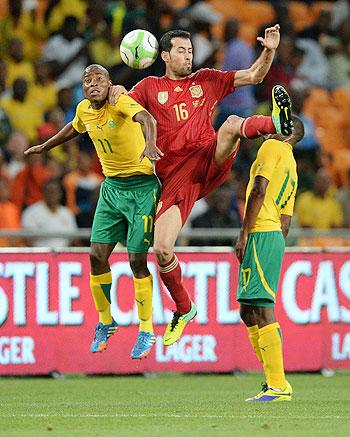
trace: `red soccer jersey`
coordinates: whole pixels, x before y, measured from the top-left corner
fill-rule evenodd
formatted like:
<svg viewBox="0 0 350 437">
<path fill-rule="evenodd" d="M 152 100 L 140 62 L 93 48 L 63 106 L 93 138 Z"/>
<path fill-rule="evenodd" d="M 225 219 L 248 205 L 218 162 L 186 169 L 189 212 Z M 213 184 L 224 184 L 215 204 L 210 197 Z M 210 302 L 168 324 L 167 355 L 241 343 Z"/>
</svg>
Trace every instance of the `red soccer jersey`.
<svg viewBox="0 0 350 437">
<path fill-rule="evenodd" d="M 164 154 L 161 160 L 156 162 L 156 171 L 161 181 L 178 167 L 185 160 L 187 155 L 197 149 L 212 142 L 215 134 L 212 124 L 212 114 L 218 102 L 234 90 L 233 84 L 235 71 L 224 72 L 213 69 L 202 69 L 181 80 L 172 80 L 165 76 L 161 77 L 147 77 L 134 86 L 129 95 L 151 113 L 157 121 L 157 127 L 158 131 L 157 144 Z"/>
</svg>

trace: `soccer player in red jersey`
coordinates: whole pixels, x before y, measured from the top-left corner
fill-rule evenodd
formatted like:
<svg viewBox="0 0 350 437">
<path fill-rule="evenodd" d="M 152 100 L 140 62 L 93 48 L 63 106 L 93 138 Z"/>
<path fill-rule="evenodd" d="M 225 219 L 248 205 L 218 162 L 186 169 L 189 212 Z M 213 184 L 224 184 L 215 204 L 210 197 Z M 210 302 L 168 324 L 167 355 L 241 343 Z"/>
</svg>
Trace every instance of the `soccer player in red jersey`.
<svg viewBox="0 0 350 437">
<path fill-rule="evenodd" d="M 224 72 L 212 69 L 202 69 L 192 74 L 193 52 L 190 33 L 180 30 L 169 31 L 160 39 L 160 53 L 166 67 L 165 77 L 148 77 L 139 82 L 128 94 L 150 112 L 156 118 L 158 131 L 157 145 L 165 155 L 156 164 L 156 172 L 162 183 L 162 192 L 158 206 L 155 226 L 154 247 L 161 277 L 176 304 L 176 309 L 163 337 L 164 345 L 171 345 L 179 339 L 186 325 L 196 314 L 196 308 L 183 285 L 180 265 L 174 251 L 174 246 L 180 231 L 190 213 L 195 201 L 205 196 L 224 182 L 229 174 L 239 146 L 239 137 L 252 138 L 269 133 L 290 134 L 292 129 L 289 96 L 282 87 L 275 87 L 273 93 L 273 110 L 272 117 L 254 116 L 244 119 L 234 115 L 229 116 L 216 133 L 212 126 L 212 114 L 218 102 L 237 87 L 261 83 L 271 66 L 280 38 L 278 24 L 265 30 L 264 38 L 257 37 L 264 48 L 260 56 L 250 68 L 245 70 Z"/>
</svg>

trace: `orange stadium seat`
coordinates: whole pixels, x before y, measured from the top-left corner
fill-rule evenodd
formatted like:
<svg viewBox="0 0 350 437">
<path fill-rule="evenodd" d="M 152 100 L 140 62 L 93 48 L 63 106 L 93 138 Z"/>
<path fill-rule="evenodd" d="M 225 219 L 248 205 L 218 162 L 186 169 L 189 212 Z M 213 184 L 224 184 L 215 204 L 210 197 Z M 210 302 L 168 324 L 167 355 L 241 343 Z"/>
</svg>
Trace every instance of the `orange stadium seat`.
<svg viewBox="0 0 350 437">
<path fill-rule="evenodd" d="M 296 1 L 290 1 L 288 5 L 288 9 L 290 18 L 296 30 L 299 31 L 309 26 L 313 23 L 313 17 L 308 7 L 305 3 Z"/>
<path fill-rule="evenodd" d="M 189 2 L 188 0 L 170 0 L 172 1 L 167 1 L 167 3 L 176 9 L 180 9 L 184 8 L 188 6 Z"/>
<path fill-rule="evenodd" d="M 321 10 L 332 10 L 334 3 L 329 2 L 325 1 L 321 1 L 319 2 L 313 2 L 310 6 L 310 10 L 311 14 L 315 20 L 317 19 L 319 15 Z"/>
<path fill-rule="evenodd" d="M 333 101 L 334 103 L 338 108 L 350 110 L 350 88 L 343 87 L 339 87 L 334 89 L 333 88 L 332 95 Z"/>
<path fill-rule="evenodd" d="M 246 2 L 239 12 L 239 17 L 242 21 L 254 24 L 258 28 L 265 24 L 270 23 L 274 20 L 276 15 L 273 7 L 270 3 L 263 1 L 250 1 Z"/>
<path fill-rule="evenodd" d="M 309 96 L 305 99 L 303 108 L 303 112 L 307 115 L 313 120 L 315 121 L 319 112 L 322 112 L 324 108 L 328 108 L 332 104 L 331 97 L 329 93 L 326 89 L 320 88 L 313 88 L 309 90 Z"/>
<path fill-rule="evenodd" d="M 0 18 L 5 17 L 8 13 L 8 0 L 0 0 Z"/>
<path fill-rule="evenodd" d="M 249 44 L 253 45 L 255 44 L 258 32 L 258 28 L 259 27 L 254 24 L 250 23 L 241 23 L 240 27 L 239 28 L 239 34 L 240 38 L 241 38 Z"/>
<path fill-rule="evenodd" d="M 229 1 L 217 0 L 210 0 L 209 2 L 214 9 L 219 13 L 222 15 L 224 20 L 234 17 L 239 19 L 240 17 L 240 11 L 244 8 L 246 3 L 245 0 L 236 0 L 233 2 Z"/>
</svg>

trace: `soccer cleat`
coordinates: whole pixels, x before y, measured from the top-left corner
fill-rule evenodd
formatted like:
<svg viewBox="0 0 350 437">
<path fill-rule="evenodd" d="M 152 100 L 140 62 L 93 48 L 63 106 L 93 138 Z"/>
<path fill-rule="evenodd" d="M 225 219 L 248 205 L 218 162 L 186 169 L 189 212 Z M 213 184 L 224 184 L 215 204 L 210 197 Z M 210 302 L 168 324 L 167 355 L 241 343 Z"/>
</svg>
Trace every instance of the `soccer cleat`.
<svg viewBox="0 0 350 437">
<path fill-rule="evenodd" d="M 141 359 L 147 357 L 147 356 L 150 352 L 154 343 L 155 343 L 156 339 L 155 335 L 153 333 L 141 331 L 138 334 L 137 339 L 133 348 L 130 355 L 132 359 Z"/>
<path fill-rule="evenodd" d="M 275 85 L 272 90 L 272 120 L 275 127 L 277 133 L 284 136 L 287 136 L 291 134 L 293 130 L 293 122 L 291 116 L 291 100 L 286 90 L 280 85 Z"/>
<path fill-rule="evenodd" d="M 284 391 L 277 390 L 268 386 L 267 384 L 262 384 L 262 389 L 260 393 L 253 397 L 246 399 L 246 402 L 271 402 L 290 401 L 292 397 L 292 393 L 293 391 L 291 385 L 286 381 L 287 385 Z"/>
<path fill-rule="evenodd" d="M 195 317 L 197 313 L 197 309 L 194 303 L 191 301 L 191 310 L 187 313 L 182 315 L 178 312 L 174 312 L 172 321 L 168 325 L 164 334 L 163 339 L 163 345 L 168 346 L 173 344 L 179 340 L 186 325 Z"/>
<path fill-rule="evenodd" d="M 100 322 L 98 324 L 95 329 L 95 334 L 94 339 L 89 350 L 93 353 L 99 352 L 103 352 L 107 347 L 107 341 L 111 335 L 112 336 L 118 329 L 118 325 L 117 322 L 113 319 L 112 318 L 112 323 L 110 324 L 105 325 Z"/>
</svg>

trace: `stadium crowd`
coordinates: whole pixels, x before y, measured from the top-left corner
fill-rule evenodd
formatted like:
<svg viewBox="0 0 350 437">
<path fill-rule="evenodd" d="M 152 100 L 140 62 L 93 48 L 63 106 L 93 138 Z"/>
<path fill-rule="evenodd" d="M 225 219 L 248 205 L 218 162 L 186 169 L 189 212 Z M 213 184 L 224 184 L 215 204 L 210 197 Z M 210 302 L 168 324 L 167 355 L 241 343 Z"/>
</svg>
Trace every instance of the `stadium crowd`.
<svg viewBox="0 0 350 437">
<path fill-rule="evenodd" d="M 89 63 L 99 63 L 109 69 L 113 83 L 124 85 L 128 90 L 144 76 L 164 74 L 161 61 L 146 70 L 132 70 L 122 63 L 119 52 L 120 41 L 127 32 L 136 28 L 147 29 L 158 38 L 166 31 L 178 28 L 192 31 L 194 51 L 194 69 L 214 67 L 226 70 L 244 69 L 251 65 L 260 49 L 256 43 L 256 38 L 268 24 L 280 23 L 281 39 L 276 58 L 264 82 L 254 87 L 243 87 L 224 99 L 216 112 L 213 122 L 217 129 L 231 113 L 245 117 L 253 113 L 268 114 L 271 88 L 278 83 L 286 87 L 291 95 L 294 112 L 300 116 L 306 128 L 306 135 L 295 149 L 299 181 L 295 226 L 318 229 L 350 227 L 350 6 L 348 0 L 324 1 L 170 0 L 122 0 L 118 1 L 64 0 L 0 0 L 0 229 L 71 229 L 91 227 L 102 174 L 92 143 L 86 134 L 49 152 L 47 156 L 37 155 L 24 156 L 23 151 L 32 145 L 43 142 L 73 119 L 77 103 L 82 99 L 81 74 Z M 242 140 L 241 148 L 228 181 L 216 191 L 197 203 L 190 217 L 188 227 L 240 227 L 243 211 L 246 185 L 249 178 L 249 169 L 260 143 L 254 140 Z M 1 246 L 12 245 L 65 246 L 84 243 L 67 239 L 18 241 L 1 238 Z M 199 241 L 188 239 L 185 244 L 230 244 L 230 241 Z"/>
</svg>

